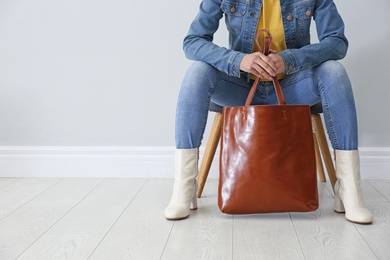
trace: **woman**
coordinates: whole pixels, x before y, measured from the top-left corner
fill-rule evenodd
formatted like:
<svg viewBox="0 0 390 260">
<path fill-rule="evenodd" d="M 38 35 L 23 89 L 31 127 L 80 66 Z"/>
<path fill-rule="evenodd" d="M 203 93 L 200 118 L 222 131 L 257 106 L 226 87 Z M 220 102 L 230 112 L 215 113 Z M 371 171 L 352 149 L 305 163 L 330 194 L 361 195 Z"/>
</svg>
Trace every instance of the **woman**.
<svg viewBox="0 0 390 260">
<path fill-rule="evenodd" d="M 348 42 L 344 34 L 344 24 L 332 0 L 202 0 L 198 14 L 192 23 L 188 33 L 184 40 L 184 49 L 186 57 L 195 61 L 188 70 L 183 80 L 178 100 L 176 119 L 175 181 L 171 201 L 165 211 L 166 218 L 170 220 L 182 219 L 188 217 L 191 209 L 197 209 L 196 201 L 198 153 L 207 119 L 210 100 L 220 106 L 238 106 L 244 104 L 254 79 L 259 76 L 262 80 L 259 85 L 253 104 L 276 104 L 277 100 L 272 84 L 269 80 L 278 75 L 287 104 L 315 104 L 321 101 L 327 130 L 336 158 L 335 211 L 346 215 L 346 219 L 352 222 L 366 224 L 372 223 L 372 214 L 364 207 L 360 185 L 360 171 L 358 145 L 358 134 L 356 112 L 351 83 L 344 68 L 337 60 L 344 58 L 347 52 Z M 273 36 L 272 54 L 265 56 L 254 48 L 255 36 L 256 32 L 262 29 L 270 30 Z M 229 49 L 220 47 L 213 43 L 213 35 L 218 28 L 220 19 L 224 16 L 229 33 Z M 319 43 L 310 44 L 310 26 L 312 18 L 315 20 Z"/>
</svg>

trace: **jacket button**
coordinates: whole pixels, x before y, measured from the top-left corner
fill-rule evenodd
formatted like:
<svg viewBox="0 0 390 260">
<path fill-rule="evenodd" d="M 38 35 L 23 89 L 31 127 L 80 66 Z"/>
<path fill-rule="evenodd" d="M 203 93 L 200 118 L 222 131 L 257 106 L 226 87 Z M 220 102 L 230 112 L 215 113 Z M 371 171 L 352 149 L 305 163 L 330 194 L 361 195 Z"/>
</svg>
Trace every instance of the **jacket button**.
<svg viewBox="0 0 390 260">
<path fill-rule="evenodd" d="M 306 13 L 307 16 L 311 16 L 311 11 L 309 10 L 307 10 Z"/>
<path fill-rule="evenodd" d="M 292 15 L 288 15 L 287 18 L 287 20 L 291 21 L 292 19 Z"/>
<path fill-rule="evenodd" d="M 232 12 L 230 13 L 235 13 L 236 11 L 236 9 L 234 5 L 233 7 L 231 7 L 230 11 Z"/>
<path fill-rule="evenodd" d="M 237 74 L 236 70 L 233 70 L 233 75 L 236 75 Z"/>
<path fill-rule="evenodd" d="M 293 71 L 293 69 L 294 69 L 292 65 L 290 63 L 289 68 L 290 69 L 288 70 Z"/>
<path fill-rule="evenodd" d="M 252 17 L 256 17 L 258 15 L 256 13 L 252 13 L 250 14 Z"/>
</svg>

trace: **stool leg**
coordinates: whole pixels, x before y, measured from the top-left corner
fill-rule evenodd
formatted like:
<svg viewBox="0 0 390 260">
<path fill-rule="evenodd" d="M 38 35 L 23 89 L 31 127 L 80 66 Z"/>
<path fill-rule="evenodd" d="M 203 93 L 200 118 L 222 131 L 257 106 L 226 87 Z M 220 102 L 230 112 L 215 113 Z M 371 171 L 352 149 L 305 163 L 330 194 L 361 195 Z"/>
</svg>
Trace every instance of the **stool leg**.
<svg viewBox="0 0 390 260">
<path fill-rule="evenodd" d="M 336 182 L 336 177 L 335 170 L 332 158 L 330 152 L 328 144 L 323 126 L 322 120 L 319 114 L 315 115 L 312 115 L 313 124 L 316 129 L 318 143 L 320 148 L 329 178 L 333 189 L 334 191 L 334 186 Z"/>
<path fill-rule="evenodd" d="M 313 133 L 313 137 L 315 150 L 315 155 L 317 167 L 317 172 L 319 176 L 321 182 L 326 182 L 326 178 L 324 172 L 324 170 L 323 166 L 320 152 L 316 135 L 316 133 Z"/>
<path fill-rule="evenodd" d="M 202 194 L 205 183 L 208 176 L 211 165 L 218 145 L 220 139 L 221 131 L 221 123 L 222 117 L 221 113 L 216 113 L 210 133 L 206 146 L 199 170 L 198 177 L 198 189 L 197 194 L 198 198 L 200 198 Z"/>
</svg>

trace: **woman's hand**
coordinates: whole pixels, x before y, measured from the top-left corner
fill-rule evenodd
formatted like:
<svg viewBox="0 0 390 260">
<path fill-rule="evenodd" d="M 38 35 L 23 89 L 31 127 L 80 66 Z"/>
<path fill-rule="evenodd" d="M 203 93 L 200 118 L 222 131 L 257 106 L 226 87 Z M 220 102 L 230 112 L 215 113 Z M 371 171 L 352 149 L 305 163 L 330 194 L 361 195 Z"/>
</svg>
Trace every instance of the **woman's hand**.
<svg viewBox="0 0 390 260">
<path fill-rule="evenodd" d="M 271 49 L 270 52 L 270 54 L 268 56 L 273 63 L 275 64 L 276 68 L 276 74 L 283 73 L 285 72 L 286 68 L 284 60 L 276 51 Z"/>
<path fill-rule="evenodd" d="M 275 51 L 271 50 L 271 53 L 267 56 L 259 52 L 257 52 L 245 55 L 241 62 L 240 66 L 240 70 L 253 74 L 257 77 L 264 79 L 272 80 L 272 77 L 276 76 L 277 74 L 285 71 L 285 66 L 283 58 L 279 55 Z"/>
</svg>

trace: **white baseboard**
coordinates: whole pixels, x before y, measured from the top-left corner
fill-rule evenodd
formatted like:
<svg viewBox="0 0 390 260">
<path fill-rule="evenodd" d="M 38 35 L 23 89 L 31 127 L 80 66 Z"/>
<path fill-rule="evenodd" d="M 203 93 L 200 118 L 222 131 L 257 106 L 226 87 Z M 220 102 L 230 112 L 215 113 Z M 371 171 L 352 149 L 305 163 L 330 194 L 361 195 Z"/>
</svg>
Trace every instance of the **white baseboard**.
<svg viewBox="0 0 390 260">
<path fill-rule="evenodd" d="M 19 146 L 0 146 L 0 177 L 85 177 L 108 178 L 172 178 L 174 167 L 174 147 L 52 147 L 48 146 L 42 147 L 33 146 L 29 147 Z M 375 147 L 360 147 L 361 165 L 361 171 L 362 179 L 390 179 L 390 147 L 379 148 Z M 218 178 L 218 150 L 210 171 L 209 178 Z M 202 148 L 199 155 L 203 154 Z"/>
<path fill-rule="evenodd" d="M 17 146 L 7 147 L 0 147 L 0 177 L 86 177 L 109 178 L 172 178 L 173 175 L 174 147 L 52 147 L 48 146 L 42 147 L 21 147 Z"/>
</svg>

